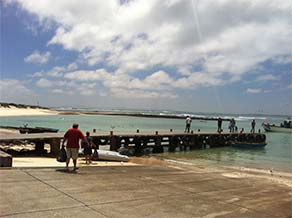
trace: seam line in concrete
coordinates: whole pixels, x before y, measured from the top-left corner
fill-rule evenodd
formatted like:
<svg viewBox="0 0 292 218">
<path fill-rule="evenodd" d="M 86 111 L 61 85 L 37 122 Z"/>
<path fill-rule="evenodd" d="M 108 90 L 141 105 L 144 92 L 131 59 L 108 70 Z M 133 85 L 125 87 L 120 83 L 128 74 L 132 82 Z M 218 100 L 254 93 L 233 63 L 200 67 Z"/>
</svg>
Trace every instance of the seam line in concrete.
<svg viewBox="0 0 292 218">
<path fill-rule="evenodd" d="M 88 206 L 88 205 L 81 201 L 77 199 L 63 191 L 62 191 L 50 184 L 45 182 L 45 181 L 42 180 L 35 176 L 24 170 L 25 173 L 30 176 L 42 183 L 48 186 L 61 193 L 75 201 L 79 202 L 80 203 L 84 206 L 95 212 L 104 216 L 107 217 L 107 216 L 92 208 Z"/>
<path fill-rule="evenodd" d="M 12 213 L 8 214 L 0 215 L 0 217 L 5 217 L 15 215 L 23 214 L 27 214 L 41 212 L 51 211 L 55 210 L 68 209 L 72 208 L 85 207 L 84 205 L 79 205 L 81 206 L 75 206 L 69 207 L 71 206 L 65 207 L 56 208 L 44 209 L 34 210 L 19 212 Z"/>
</svg>

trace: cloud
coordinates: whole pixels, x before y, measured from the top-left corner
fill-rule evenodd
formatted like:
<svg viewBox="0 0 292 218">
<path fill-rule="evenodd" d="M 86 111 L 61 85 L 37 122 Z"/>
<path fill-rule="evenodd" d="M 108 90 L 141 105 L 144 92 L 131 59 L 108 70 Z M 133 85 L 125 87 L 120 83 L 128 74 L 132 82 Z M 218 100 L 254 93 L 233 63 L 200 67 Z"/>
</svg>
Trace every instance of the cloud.
<svg viewBox="0 0 292 218">
<path fill-rule="evenodd" d="M 292 56 L 291 54 L 289 55 L 278 56 L 273 59 L 274 62 L 278 64 L 288 64 L 292 63 Z"/>
<path fill-rule="evenodd" d="M 288 84 L 288 88 L 291 89 L 292 89 L 292 82 L 289 86 Z"/>
<path fill-rule="evenodd" d="M 249 88 L 245 91 L 248 93 L 255 94 L 261 93 L 263 91 L 260 89 L 253 88 Z"/>
<path fill-rule="evenodd" d="M 289 1 L 267 0 L 206 0 L 202 1 L 194 0 L 187 1 L 181 0 L 162 1 L 158 0 L 144 1 L 140 0 L 128 1 L 96 1 L 90 0 L 85 2 L 61 0 L 53 3 L 49 0 L 36 1 L 30 0 L 16 0 L 21 7 L 40 22 L 37 22 L 45 28 L 49 22 L 54 23 L 55 32 L 47 42 L 47 46 L 61 45 L 64 50 L 76 52 L 81 60 L 64 66 L 56 66 L 48 70 L 33 74 L 34 78 L 41 78 L 36 81 L 37 86 L 56 93 L 76 92 L 82 95 L 108 95 L 124 98 L 176 98 L 182 90 L 195 89 L 201 87 L 213 87 L 227 85 L 239 81 L 247 74 L 254 74 L 255 82 L 281 80 L 280 75 L 272 74 L 259 75 L 257 70 L 261 68 L 263 73 L 269 66 L 265 63 L 278 64 L 284 64 L 291 63 L 292 37 L 291 6 Z M 270 91 L 254 88 L 247 88 L 246 93 L 264 93 Z"/>
<path fill-rule="evenodd" d="M 70 83 L 67 84 L 65 81 L 57 81 L 49 80 L 45 78 L 40 78 L 42 79 L 39 79 L 36 83 L 37 86 L 43 88 L 59 87 L 64 86 L 69 86 L 72 84 Z"/>
<path fill-rule="evenodd" d="M 130 89 L 116 88 L 112 88 L 111 91 L 112 96 L 122 98 L 175 98 L 179 97 L 177 95 L 173 93 L 163 92 L 151 91 L 147 91 L 135 89 Z"/>
<path fill-rule="evenodd" d="M 256 78 L 255 81 L 276 81 L 280 79 L 280 78 L 271 74 L 264 74 L 266 75 L 261 75 Z"/>
<path fill-rule="evenodd" d="M 52 53 L 48 52 L 43 53 L 43 54 L 38 51 L 34 51 L 32 54 L 24 58 L 24 61 L 27 63 L 44 64 L 48 62 L 51 56 L 51 54 Z"/>
<path fill-rule="evenodd" d="M 77 63 L 73 62 L 71 63 L 67 66 L 67 68 L 69 71 L 76 70 L 78 67 Z"/>
<path fill-rule="evenodd" d="M 66 71 L 66 68 L 64 67 L 57 66 L 53 68 L 46 73 L 48 76 L 53 77 L 61 77 L 63 76 L 63 72 Z"/>
<path fill-rule="evenodd" d="M 36 84 L 37 86 L 42 88 L 46 88 L 51 87 L 53 86 L 53 82 L 52 82 L 49 80 L 42 78 L 40 79 L 36 82 Z"/>
<path fill-rule="evenodd" d="M 56 66 L 47 71 L 36 72 L 30 75 L 30 77 L 35 78 L 40 77 L 44 78 L 47 77 L 62 78 L 65 73 L 70 71 L 75 70 L 79 67 L 78 66 L 74 61 L 66 66 Z"/>
<path fill-rule="evenodd" d="M 44 73 L 45 72 L 36 72 L 31 75 L 29 76 L 33 78 L 43 77 Z"/>
<path fill-rule="evenodd" d="M 264 62 L 279 57 L 285 57 L 291 53 L 292 38 L 291 9 L 290 2 L 273 0 L 268 2 L 264 0 L 233 0 L 215 1 L 211 0 L 197 1 L 186 1 L 182 0 L 170 1 L 151 0 L 146 2 L 141 0 L 131 1 L 88 1 L 84 2 L 74 1 L 59 1 L 53 4 L 48 0 L 39 1 L 25 0 L 17 0 L 23 9 L 38 17 L 41 23 L 49 21 L 57 23 L 56 34 L 48 41 L 49 45 L 59 44 L 65 49 L 79 52 L 84 60 L 91 66 L 101 63 L 109 67 L 131 74 L 135 74 L 142 70 L 152 73 L 154 68 L 161 70 L 165 68 L 171 68 L 184 76 L 194 73 L 194 68 L 200 68 L 213 82 L 208 85 L 222 84 L 219 78 L 222 74 L 230 77 L 230 82 L 239 81 L 243 74 L 249 73 Z M 181 77 L 181 83 L 193 85 L 188 82 L 183 82 L 188 77 Z M 196 83 L 198 87 L 205 83 Z M 194 74 L 189 79 L 193 81 Z"/>
<path fill-rule="evenodd" d="M 0 80 L 0 101 L 5 102 L 30 102 L 34 104 L 35 104 L 33 96 L 34 98 L 36 95 L 35 93 L 28 88 L 27 88 L 23 82 L 18 80 L 14 80 L 4 79 L 5 80 Z"/>
<path fill-rule="evenodd" d="M 55 89 L 51 90 L 51 93 L 58 94 L 66 93 L 63 91 L 65 90 L 59 89 Z"/>
</svg>

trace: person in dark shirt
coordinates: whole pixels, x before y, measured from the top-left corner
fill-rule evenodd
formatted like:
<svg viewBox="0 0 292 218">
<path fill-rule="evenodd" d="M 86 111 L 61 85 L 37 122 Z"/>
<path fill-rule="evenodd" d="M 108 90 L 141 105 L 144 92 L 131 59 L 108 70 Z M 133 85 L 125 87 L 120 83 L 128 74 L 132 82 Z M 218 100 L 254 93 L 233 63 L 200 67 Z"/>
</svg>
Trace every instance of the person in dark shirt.
<svg viewBox="0 0 292 218">
<path fill-rule="evenodd" d="M 91 137 L 89 132 L 86 132 L 86 137 L 87 141 L 82 141 L 82 147 L 84 148 L 84 152 L 86 164 L 90 164 L 91 163 L 92 155 L 92 148 L 96 147 L 94 143 L 93 144 L 93 140 L 92 137 Z"/>
<path fill-rule="evenodd" d="M 217 132 L 220 133 L 222 132 L 222 120 L 219 116 L 217 124 L 218 128 L 217 127 Z"/>
<path fill-rule="evenodd" d="M 74 159 L 73 160 L 74 168 L 73 167 L 73 172 L 76 172 L 77 168 L 77 163 L 79 147 L 79 140 L 81 139 L 87 141 L 87 140 L 83 134 L 78 128 L 79 125 L 77 124 L 73 124 L 72 128 L 71 128 L 65 133 L 64 138 L 62 145 L 63 147 L 65 144 L 65 142 L 67 142 L 66 147 L 67 158 L 66 163 L 66 171 L 69 171 L 69 166 L 70 158 Z"/>
<path fill-rule="evenodd" d="M 256 123 L 254 118 L 251 123 L 251 127 L 252 127 L 250 132 L 253 133 L 255 133 L 255 127 Z"/>
</svg>

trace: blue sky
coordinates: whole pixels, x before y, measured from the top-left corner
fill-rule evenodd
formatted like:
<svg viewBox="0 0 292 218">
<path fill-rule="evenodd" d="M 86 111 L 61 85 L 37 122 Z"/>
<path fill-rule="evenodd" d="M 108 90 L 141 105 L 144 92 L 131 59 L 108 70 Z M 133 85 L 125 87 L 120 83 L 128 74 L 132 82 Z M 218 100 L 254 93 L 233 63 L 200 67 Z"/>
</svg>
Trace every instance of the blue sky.
<svg viewBox="0 0 292 218">
<path fill-rule="evenodd" d="M 227 0 L 194 0 L 190 1 L 170 0 L 96 1 L 92 0 L 78 1 L 63 0 L 52 2 L 48 0 L 39 1 L 27 0 L 3 0 L 1 4 L 1 46 L 0 101 L 42 105 L 47 106 L 154 109 L 177 110 L 197 112 L 248 113 L 291 114 L 292 68 L 292 37 L 291 2 L 283 0 L 239 0 L 235 1 Z"/>
</svg>

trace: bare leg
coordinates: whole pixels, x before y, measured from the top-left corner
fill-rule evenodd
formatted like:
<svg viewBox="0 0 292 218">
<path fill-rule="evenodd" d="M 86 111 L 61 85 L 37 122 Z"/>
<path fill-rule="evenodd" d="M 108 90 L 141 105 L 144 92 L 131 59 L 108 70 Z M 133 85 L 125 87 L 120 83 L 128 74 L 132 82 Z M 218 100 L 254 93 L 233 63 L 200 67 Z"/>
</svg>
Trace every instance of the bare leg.
<svg viewBox="0 0 292 218">
<path fill-rule="evenodd" d="M 75 161 L 73 158 L 74 169 L 73 167 L 74 172 L 77 168 L 76 169 L 77 162 L 77 158 Z"/>
<path fill-rule="evenodd" d="M 68 171 L 69 170 L 69 166 L 70 158 L 67 158 L 66 161 L 66 170 Z"/>
</svg>

